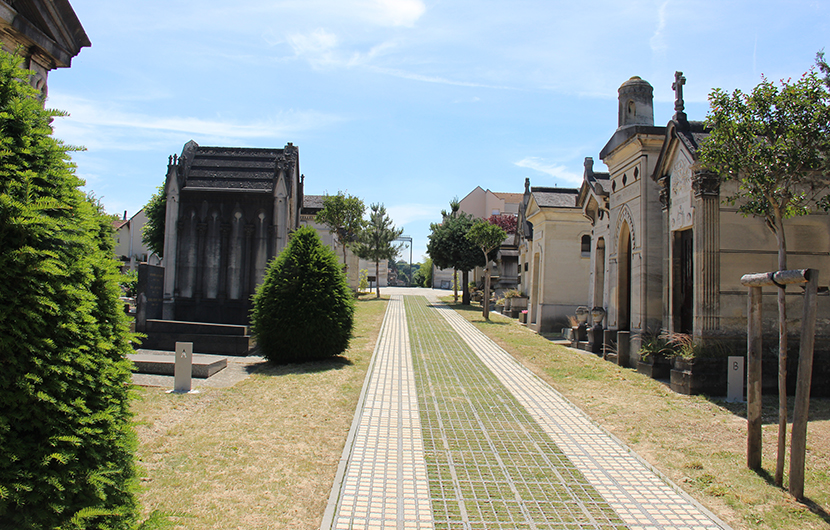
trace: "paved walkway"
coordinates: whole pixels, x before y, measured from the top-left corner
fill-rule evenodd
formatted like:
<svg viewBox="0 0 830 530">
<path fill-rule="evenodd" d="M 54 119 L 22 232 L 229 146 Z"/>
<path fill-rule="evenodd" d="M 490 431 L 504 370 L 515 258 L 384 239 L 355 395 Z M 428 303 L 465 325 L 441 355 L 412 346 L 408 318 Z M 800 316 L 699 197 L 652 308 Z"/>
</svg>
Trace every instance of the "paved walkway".
<svg viewBox="0 0 830 530">
<path fill-rule="evenodd" d="M 727 526 L 659 475 L 634 454 L 447 306 L 416 296 L 392 295 L 324 518 L 322 529 L 480 529 L 622 530 L 725 530 Z"/>
</svg>

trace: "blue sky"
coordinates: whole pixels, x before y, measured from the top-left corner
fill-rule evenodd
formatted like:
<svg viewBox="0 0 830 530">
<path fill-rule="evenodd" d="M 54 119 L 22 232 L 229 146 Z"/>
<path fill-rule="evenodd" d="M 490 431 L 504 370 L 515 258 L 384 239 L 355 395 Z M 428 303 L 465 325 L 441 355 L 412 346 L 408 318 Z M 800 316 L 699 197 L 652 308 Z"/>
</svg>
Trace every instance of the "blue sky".
<svg viewBox="0 0 830 530">
<path fill-rule="evenodd" d="M 704 119 L 708 108 L 707 96 L 713 87 L 749 90 L 765 75 L 772 80 L 799 76 L 813 64 L 816 52 L 830 46 L 830 1 L 633 0 L 629 1 L 351 0 L 220 1 L 208 0 L 144 0 L 137 2 L 70 0 L 93 45 L 73 60 L 72 68 L 51 72 L 48 105 L 71 114 L 56 121 L 56 137 L 88 150 L 73 155 L 79 174 L 111 213 L 134 215 L 163 181 L 169 154 L 178 154 L 189 139 L 205 145 L 281 148 L 290 141 L 300 148 L 300 171 L 306 175 L 306 194 L 344 191 L 370 203 L 383 202 L 397 226 L 414 239 L 414 262 L 424 255 L 430 226 L 453 197 L 462 198 L 477 186 L 499 192 L 522 192 L 526 176 L 534 186 L 579 187 L 584 157 L 593 156 L 597 169 L 605 169 L 597 155 L 617 127 L 617 87 L 632 76 L 638 75 L 654 85 L 656 125 L 665 125 L 673 113 L 672 85 L 675 70 L 684 71 L 686 111 L 690 119 Z"/>
</svg>

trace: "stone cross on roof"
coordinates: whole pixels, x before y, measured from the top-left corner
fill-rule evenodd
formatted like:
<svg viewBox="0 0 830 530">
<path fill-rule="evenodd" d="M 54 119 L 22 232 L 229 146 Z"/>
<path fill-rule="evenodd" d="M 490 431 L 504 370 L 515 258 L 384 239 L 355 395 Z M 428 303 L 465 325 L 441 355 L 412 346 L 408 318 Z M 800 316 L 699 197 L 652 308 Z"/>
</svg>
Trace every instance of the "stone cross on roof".
<svg viewBox="0 0 830 530">
<path fill-rule="evenodd" d="M 679 121 L 685 121 L 686 117 L 684 112 L 683 87 L 686 83 L 686 79 L 681 71 L 675 71 L 675 80 L 671 87 L 675 93 L 675 119 Z"/>
</svg>

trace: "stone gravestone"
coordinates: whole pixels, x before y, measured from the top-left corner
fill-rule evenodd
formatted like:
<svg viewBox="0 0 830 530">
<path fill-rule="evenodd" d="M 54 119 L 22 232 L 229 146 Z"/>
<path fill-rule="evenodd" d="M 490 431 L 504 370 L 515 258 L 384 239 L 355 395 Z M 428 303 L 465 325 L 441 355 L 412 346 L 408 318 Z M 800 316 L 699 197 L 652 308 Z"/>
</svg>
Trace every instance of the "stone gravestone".
<svg viewBox="0 0 830 530">
<path fill-rule="evenodd" d="M 144 310 L 144 319 L 162 319 L 163 290 L 164 272 L 163 267 L 141 263 L 138 267 L 137 298 L 142 292 L 146 299 L 143 307 L 138 310 Z"/>
</svg>

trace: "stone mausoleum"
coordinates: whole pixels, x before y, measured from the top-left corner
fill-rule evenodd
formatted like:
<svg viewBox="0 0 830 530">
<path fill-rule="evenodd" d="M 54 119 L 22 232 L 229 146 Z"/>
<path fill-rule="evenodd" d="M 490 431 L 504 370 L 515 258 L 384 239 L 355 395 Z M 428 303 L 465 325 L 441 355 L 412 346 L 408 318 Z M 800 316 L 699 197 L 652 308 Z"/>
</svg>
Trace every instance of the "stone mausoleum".
<svg viewBox="0 0 830 530">
<path fill-rule="evenodd" d="M 165 221 L 163 319 L 247 325 L 252 295 L 265 274 L 267 263 L 286 246 L 290 233 L 298 227 L 303 201 L 303 177 L 300 173 L 298 148 L 289 142 L 283 149 L 218 147 L 205 147 L 191 141 L 184 146 L 181 156 L 170 156 L 165 186 L 167 205 Z"/>
</svg>

